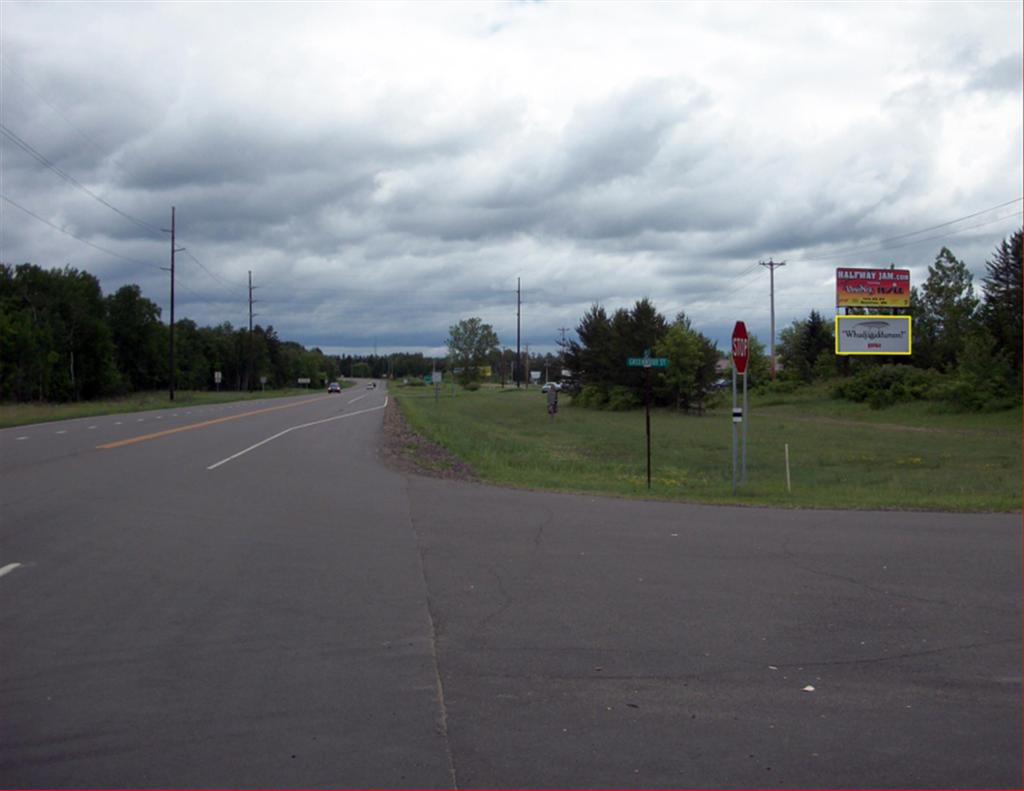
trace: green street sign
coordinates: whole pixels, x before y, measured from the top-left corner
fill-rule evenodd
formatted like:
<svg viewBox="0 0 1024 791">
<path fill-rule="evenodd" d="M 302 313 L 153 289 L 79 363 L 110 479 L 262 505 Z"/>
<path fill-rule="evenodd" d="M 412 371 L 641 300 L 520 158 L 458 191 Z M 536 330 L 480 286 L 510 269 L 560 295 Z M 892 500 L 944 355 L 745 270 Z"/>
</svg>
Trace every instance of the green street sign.
<svg viewBox="0 0 1024 791">
<path fill-rule="evenodd" d="M 633 357 L 627 359 L 627 367 L 643 367 L 664 368 L 668 368 L 668 358 L 653 358 Z"/>
</svg>

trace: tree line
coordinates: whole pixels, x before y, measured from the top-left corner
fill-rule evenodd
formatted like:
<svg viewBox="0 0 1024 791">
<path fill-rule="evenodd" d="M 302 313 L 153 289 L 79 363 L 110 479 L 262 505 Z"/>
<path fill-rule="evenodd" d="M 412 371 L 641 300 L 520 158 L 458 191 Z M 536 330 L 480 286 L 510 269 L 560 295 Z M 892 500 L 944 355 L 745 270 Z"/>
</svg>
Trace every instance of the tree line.
<svg viewBox="0 0 1024 791">
<path fill-rule="evenodd" d="M 1019 406 L 1022 387 L 1022 287 L 1021 264 L 1022 229 L 998 246 L 987 263 L 980 296 L 975 292 L 973 278 L 965 263 L 944 247 L 939 251 L 923 285 L 911 289 L 909 313 L 912 317 L 912 356 L 851 357 L 835 355 L 834 327 L 816 310 L 782 330 L 776 348 L 779 381 L 772 384 L 763 343 L 751 335 L 748 374 L 751 386 L 788 388 L 825 379 L 835 379 L 834 395 L 881 406 L 910 399 L 945 400 L 964 410 Z M 600 305 L 593 305 L 576 328 L 578 339 L 564 345 L 568 367 L 574 372 L 574 403 L 596 408 L 627 409 L 642 403 L 644 383 L 642 369 L 627 368 L 624 361 L 649 348 L 654 356 L 668 358 L 668 368 L 652 377 L 654 402 L 686 410 L 701 411 L 721 380 L 717 364 L 722 357 L 713 341 L 694 329 L 683 312 L 670 323 L 646 298 L 610 314 Z M 867 313 L 881 313 L 889 310 L 863 310 Z"/>
<path fill-rule="evenodd" d="M 47 270 L 29 262 L 15 267 L 0 263 L 0 401 L 72 401 L 166 388 L 170 385 L 169 326 L 161 321 L 161 308 L 143 295 L 138 285 L 128 284 L 104 297 L 97 277 L 69 266 Z M 360 356 L 336 356 L 279 337 L 273 326 L 234 327 L 228 322 L 205 328 L 186 318 L 175 321 L 175 387 L 190 390 L 214 390 L 214 372 L 221 372 L 220 389 L 251 390 L 268 387 L 296 386 L 299 379 L 309 379 L 312 388 L 348 375 L 381 377 L 390 372 L 408 376 L 429 373 L 433 362 L 422 355 Z"/>
<path fill-rule="evenodd" d="M 815 310 L 806 319 L 796 321 L 781 331 L 777 352 L 782 362 L 781 383 L 806 383 L 839 377 L 834 394 L 880 407 L 900 401 L 921 400 L 945 401 L 959 408 L 976 410 L 1020 405 L 1022 385 L 1022 229 L 1000 243 L 986 263 L 980 295 L 976 292 L 972 275 L 964 262 L 945 246 L 938 252 L 921 287 L 911 288 L 909 313 L 912 318 L 912 355 L 908 357 L 836 357 L 833 327 Z"/>
</svg>

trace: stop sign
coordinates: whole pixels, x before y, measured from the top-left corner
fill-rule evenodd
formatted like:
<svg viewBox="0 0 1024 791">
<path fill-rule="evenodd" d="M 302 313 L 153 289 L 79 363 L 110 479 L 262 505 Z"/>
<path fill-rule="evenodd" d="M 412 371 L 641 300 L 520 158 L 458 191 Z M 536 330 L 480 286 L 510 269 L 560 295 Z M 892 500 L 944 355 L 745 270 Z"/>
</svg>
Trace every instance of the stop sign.
<svg viewBox="0 0 1024 791">
<path fill-rule="evenodd" d="M 747 366 L 749 345 L 748 336 L 744 322 L 738 320 L 734 327 L 732 335 L 732 355 L 734 367 L 738 373 L 744 374 Z"/>
</svg>

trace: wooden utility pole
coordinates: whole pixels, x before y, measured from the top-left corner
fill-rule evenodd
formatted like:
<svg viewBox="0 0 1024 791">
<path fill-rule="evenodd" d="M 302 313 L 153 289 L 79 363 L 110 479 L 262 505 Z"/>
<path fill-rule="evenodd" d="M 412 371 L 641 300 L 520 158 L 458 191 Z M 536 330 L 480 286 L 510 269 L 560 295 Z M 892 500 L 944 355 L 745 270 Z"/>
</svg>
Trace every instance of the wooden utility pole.
<svg viewBox="0 0 1024 791">
<path fill-rule="evenodd" d="M 162 268 L 170 273 L 170 315 L 169 338 L 169 400 L 174 402 L 175 394 L 175 360 L 174 345 L 175 323 L 175 254 L 184 250 L 186 248 L 176 248 L 175 234 L 176 230 L 175 219 L 175 207 L 172 205 L 172 220 L 170 229 L 161 229 L 171 234 L 170 269 Z"/>
<path fill-rule="evenodd" d="M 517 277 L 517 344 L 516 363 L 513 371 L 516 387 L 519 388 L 521 379 L 520 370 L 522 361 L 520 344 L 521 340 L 521 279 Z"/>
<path fill-rule="evenodd" d="M 170 316 L 169 349 L 169 400 L 174 402 L 175 388 L 175 362 L 174 345 L 175 323 L 175 235 L 176 228 L 175 221 L 175 207 L 172 206 L 171 241 L 170 280 Z"/>
<path fill-rule="evenodd" d="M 254 351 L 253 318 L 254 318 L 253 307 L 254 301 L 253 296 L 252 273 L 250 269 L 248 273 L 249 305 L 249 369 L 247 379 L 247 388 L 250 392 L 254 390 L 254 379 L 255 375 L 254 362 Z"/>
<path fill-rule="evenodd" d="M 768 267 L 770 272 L 770 343 L 771 377 L 774 382 L 776 376 L 775 337 L 774 285 L 774 271 L 776 267 L 784 266 L 787 262 L 774 262 L 771 258 L 768 262 L 759 261 L 759 265 Z"/>
</svg>

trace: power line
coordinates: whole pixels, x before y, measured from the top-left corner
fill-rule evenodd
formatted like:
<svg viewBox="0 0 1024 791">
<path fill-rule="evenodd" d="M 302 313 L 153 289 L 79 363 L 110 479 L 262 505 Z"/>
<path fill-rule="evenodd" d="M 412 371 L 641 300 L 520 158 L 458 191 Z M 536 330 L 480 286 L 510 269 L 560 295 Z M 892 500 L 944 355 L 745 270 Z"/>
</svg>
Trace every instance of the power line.
<svg viewBox="0 0 1024 791">
<path fill-rule="evenodd" d="M 150 224 L 125 212 L 88 188 L 72 176 L 60 168 L 7 127 L 0 123 L 0 133 L 37 161 L 55 173 L 69 184 L 139 227 L 162 238 L 163 234 L 161 230 Z"/>
<path fill-rule="evenodd" d="M 53 229 L 95 249 L 108 255 L 133 263 L 150 267 L 158 270 L 162 268 L 155 264 L 150 263 L 119 254 L 102 247 L 58 226 L 16 202 L 5 195 L 0 195 L 3 200 L 25 213 Z"/>
<path fill-rule="evenodd" d="M 213 279 L 230 288 L 237 289 L 244 289 L 244 286 L 231 282 L 219 276 L 204 265 L 191 251 L 186 248 L 184 251 L 186 255 Z"/>
<path fill-rule="evenodd" d="M 0 62 L 5 67 L 26 86 L 48 107 L 56 114 L 89 145 L 98 153 L 103 154 L 104 152 L 97 142 L 69 119 L 60 109 L 49 101 L 29 80 L 10 64 L 6 57 L 0 54 Z"/>
<path fill-rule="evenodd" d="M 1024 197 L 1013 200 L 936 225 L 915 231 L 902 234 L 865 245 L 858 246 L 821 256 L 800 258 L 804 262 L 821 261 L 861 253 L 879 252 L 889 249 L 895 249 L 941 238 L 1002 220 L 1020 214 L 1018 212 L 981 223 L 934 236 L 915 240 L 892 246 L 888 243 L 959 223 L 966 220 L 1024 201 Z"/>
</svg>

